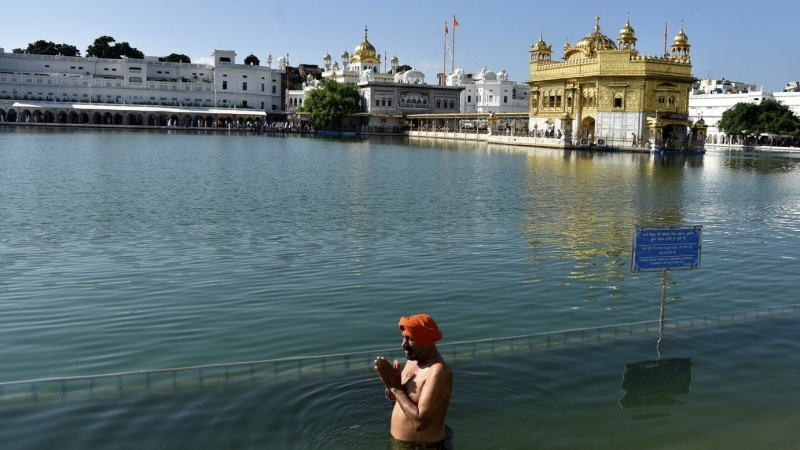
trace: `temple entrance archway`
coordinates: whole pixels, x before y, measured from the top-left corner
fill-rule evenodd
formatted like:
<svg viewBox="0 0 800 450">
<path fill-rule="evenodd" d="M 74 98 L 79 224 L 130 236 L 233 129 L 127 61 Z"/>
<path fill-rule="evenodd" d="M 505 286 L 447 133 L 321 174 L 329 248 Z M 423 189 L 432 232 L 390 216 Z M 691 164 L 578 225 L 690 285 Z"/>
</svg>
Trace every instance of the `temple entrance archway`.
<svg viewBox="0 0 800 450">
<path fill-rule="evenodd" d="M 586 117 L 581 120 L 580 126 L 576 137 L 581 138 L 593 138 L 595 131 L 595 118 L 591 117 Z"/>
</svg>

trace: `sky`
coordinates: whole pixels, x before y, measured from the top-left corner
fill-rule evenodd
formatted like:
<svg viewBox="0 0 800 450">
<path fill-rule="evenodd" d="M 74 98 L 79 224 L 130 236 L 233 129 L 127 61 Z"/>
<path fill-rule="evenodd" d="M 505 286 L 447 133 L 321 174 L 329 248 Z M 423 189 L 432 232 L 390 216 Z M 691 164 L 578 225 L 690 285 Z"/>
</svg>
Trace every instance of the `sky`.
<svg viewBox="0 0 800 450">
<path fill-rule="evenodd" d="M 364 40 L 364 27 L 368 27 L 368 40 L 387 61 L 396 55 L 401 65 L 406 64 L 425 73 L 427 83 L 436 83 L 436 74 L 451 68 L 454 47 L 455 67 L 472 74 L 485 67 L 492 71 L 507 70 L 510 80 L 524 82 L 529 77 L 529 49 L 540 37 L 553 46 L 553 59 L 563 59 L 563 44 L 573 44 L 594 31 L 595 17 L 600 16 L 600 30 L 615 42 L 628 16 L 638 39 L 636 49 L 646 55 L 663 55 L 666 25 L 668 49 L 682 25 L 690 44 L 693 73 L 696 78 L 720 78 L 747 83 L 778 92 L 790 81 L 800 81 L 800 3 L 795 0 L 763 0 L 755 4 L 716 0 L 663 2 L 632 0 L 534 2 L 521 0 L 496 0 L 489 2 L 454 0 L 416 0 L 394 1 L 333 0 L 277 1 L 273 0 L 185 1 L 92 2 L 80 3 L 48 0 L 3 2 L 0 7 L 4 20 L 0 32 L 0 46 L 6 53 L 39 40 L 75 45 L 83 55 L 98 36 L 109 35 L 119 42 L 126 42 L 149 56 L 165 56 L 173 53 L 189 55 L 193 62 L 209 62 L 213 49 L 235 50 L 238 64 L 252 53 L 266 66 L 267 55 L 273 55 L 273 68 L 279 56 L 289 55 L 290 64 L 322 64 L 326 51 L 337 61 L 344 50 L 351 52 Z M 458 22 L 453 43 L 453 15 Z M 445 35 L 445 22 L 450 33 Z"/>
</svg>

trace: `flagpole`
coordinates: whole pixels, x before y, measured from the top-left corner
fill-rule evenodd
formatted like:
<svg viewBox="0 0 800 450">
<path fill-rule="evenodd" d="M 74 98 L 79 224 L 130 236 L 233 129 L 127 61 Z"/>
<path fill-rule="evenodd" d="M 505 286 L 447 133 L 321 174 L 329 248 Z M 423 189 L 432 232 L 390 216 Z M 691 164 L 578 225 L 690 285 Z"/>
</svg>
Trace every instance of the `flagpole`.
<svg viewBox="0 0 800 450">
<path fill-rule="evenodd" d="M 440 85 L 444 85 L 445 84 L 446 74 L 446 64 L 447 42 L 447 37 L 448 31 L 447 22 L 445 19 L 444 38 L 443 61 L 442 79 L 440 81 Z"/>
<path fill-rule="evenodd" d="M 454 71 L 455 48 L 455 36 L 457 24 L 459 22 L 457 22 L 455 14 L 454 13 L 453 30 L 452 42 L 451 57 L 451 73 L 455 72 Z"/>
</svg>

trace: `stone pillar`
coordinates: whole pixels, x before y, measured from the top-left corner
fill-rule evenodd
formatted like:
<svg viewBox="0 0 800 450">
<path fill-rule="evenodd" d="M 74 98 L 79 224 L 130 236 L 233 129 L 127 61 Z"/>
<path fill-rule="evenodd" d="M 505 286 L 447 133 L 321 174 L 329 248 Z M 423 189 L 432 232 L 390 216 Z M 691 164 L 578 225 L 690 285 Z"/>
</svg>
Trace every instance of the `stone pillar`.
<svg viewBox="0 0 800 450">
<path fill-rule="evenodd" d="M 564 142 L 564 147 L 566 148 L 572 146 L 572 139 L 573 125 L 572 118 L 567 111 L 561 119 L 562 123 L 561 129 L 562 127 Z"/>
<path fill-rule="evenodd" d="M 656 152 L 661 150 L 661 143 L 663 136 L 663 126 L 662 122 L 659 118 L 655 117 L 647 117 L 647 128 L 649 132 L 648 142 L 651 152 Z"/>
</svg>

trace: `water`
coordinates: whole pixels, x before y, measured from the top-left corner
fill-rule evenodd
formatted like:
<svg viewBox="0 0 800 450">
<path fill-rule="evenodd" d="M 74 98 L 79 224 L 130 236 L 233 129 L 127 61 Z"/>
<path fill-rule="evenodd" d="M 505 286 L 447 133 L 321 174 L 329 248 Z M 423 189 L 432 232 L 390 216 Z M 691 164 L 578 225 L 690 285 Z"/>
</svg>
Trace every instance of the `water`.
<svg viewBox="0 0 800 450">
<path fill-rule="evenodd" d="M 667 318 L 695 316 L 797 303 L 800 200 L 800 159 L 784 156 L 713 153 L 698 157 L 578 152 L 374 138 L 347 140 L 175 133 L 20 130 L 0 127 L 0 382 L 374 350 L 399 346 L 398 316 L 428 311 L 444 328 L 445 343 L 659 319 L 661 275 L 629 272 L 633 226 L 703 225 L 702 269 L 669 275 Z M 798 444 L 797 318 L 792 316 L 721 327 L 667 331 L 660 349 L 663 358 L 693 358 L 692 392 L 674 397 L 684 404 L 623 409 L 619 404 L 624 365 L 657 358 L 655 334 L 501 356 L 454 359 L 456 383 L 449 419 L 457 448 L 643 448 L 775 448 Z M 234 387 L 106 398 L 0 404 L 0 439 L 7 448 L 379 448 L 385 446 L 389 410 L 374 374 L 360 368 L 344 374 L 282 377 Z"/>
</svg>

